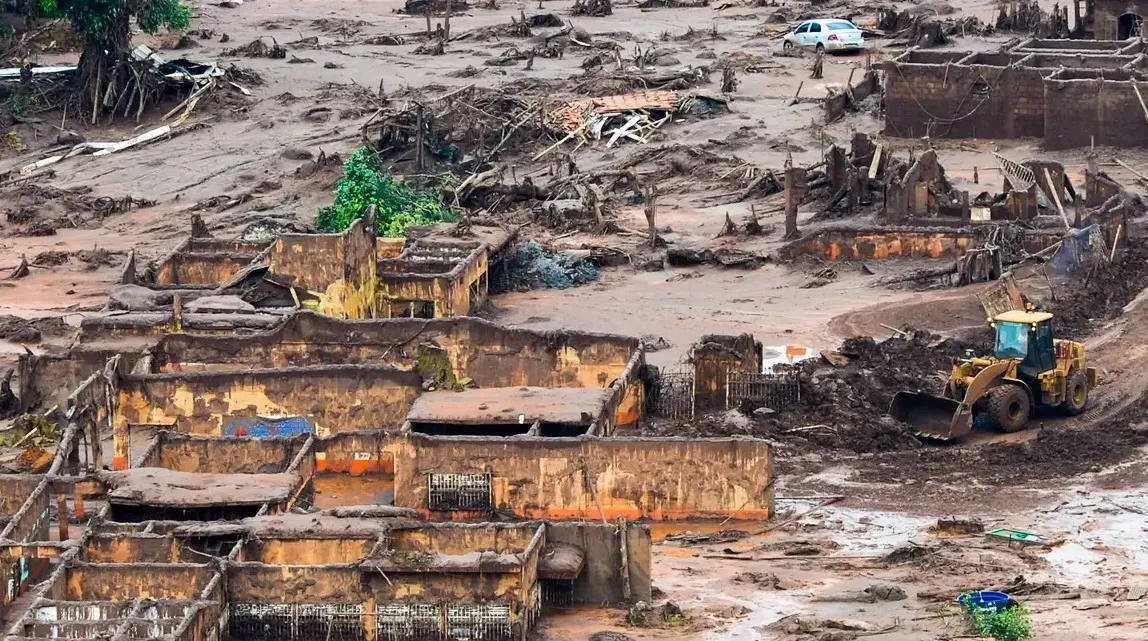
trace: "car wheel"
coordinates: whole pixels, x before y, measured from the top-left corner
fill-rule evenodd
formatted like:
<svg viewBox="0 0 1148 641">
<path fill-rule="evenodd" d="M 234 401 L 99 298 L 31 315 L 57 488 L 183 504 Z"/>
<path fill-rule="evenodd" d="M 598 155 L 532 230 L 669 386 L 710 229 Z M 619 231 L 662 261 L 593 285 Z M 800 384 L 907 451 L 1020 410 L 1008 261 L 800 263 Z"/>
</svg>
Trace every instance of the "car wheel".
<svg viewBox="0 0 1148 641">
<path fill-rule="evenodd" d="M 825 53 L 825 49 L 824 44 L 820 43 L 819 42 L 816 46 L 816 53 L 821 54 Z"/>
<path fill-rule="evenodd" d="M 791 52 L 792 51 L 794 46 L 792 42 L 787 40 L 783 42 L 783 51 L 787 52 Z"/>
</svg>

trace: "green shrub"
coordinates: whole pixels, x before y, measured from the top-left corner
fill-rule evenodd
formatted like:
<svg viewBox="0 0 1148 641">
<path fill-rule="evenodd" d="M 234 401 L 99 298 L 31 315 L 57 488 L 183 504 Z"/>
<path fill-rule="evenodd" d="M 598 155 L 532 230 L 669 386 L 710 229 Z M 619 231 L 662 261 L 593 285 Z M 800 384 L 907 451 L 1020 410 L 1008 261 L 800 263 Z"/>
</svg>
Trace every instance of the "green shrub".
<svg viewBox="0 0 1148 641">
<path fill-rule="evenodd" d="M 435 195 L 416 192 L 398 182 L 391 176 L 382 172 L 377 156 L 373 150 L 367 147 L 360 147 L 344 162 L 344 177 L 337 183 L 334 204 L 319 211 L 315 221 L 317 230 L 328 233 L 338 233 L 344 231 L 357 219 L 362 217 L 365 209 L 370 205 L 376 205 L 378 209 L 378 235 L 385 237 L 405 237 L 407 227 L 445 221 L 453 221 L 458 218 L 451 210 L 443 206 Z"/>
<path fill-rule="evenodd" d="M 982 637 L 991 637 L 999 641 L 1021 641 L 1031 638 L 1033 634 L 1031 621 L 1026 610 L 1023 606 L 1018 605 L 998 612 L 992 609 L 975 608 L 969 611 L 974 631 Z"/>
</svg>

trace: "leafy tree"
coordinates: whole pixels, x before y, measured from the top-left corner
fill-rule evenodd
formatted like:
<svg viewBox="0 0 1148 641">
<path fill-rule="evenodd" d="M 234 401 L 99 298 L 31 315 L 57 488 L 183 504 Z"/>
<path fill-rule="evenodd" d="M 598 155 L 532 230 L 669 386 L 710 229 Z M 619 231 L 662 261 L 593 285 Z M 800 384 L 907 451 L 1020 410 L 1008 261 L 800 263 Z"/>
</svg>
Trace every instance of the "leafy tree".
<svg viewBox="0 0 1148 641">
<path fill-rule="evenodd" d="M 40 7 L 47 17 L 68 19 L 77 34 L 83 36 L 85 45 L 81 57 L 76 80 L 82 112 L 85 116 L 90 112 L 93 123 L 106 110 L 113 111 L 122 104 L 126 112 L 133 98 L 139 101 L 140 112 L 154 90 L 150 90 L 130 67 L 129 61 L 131 48 L 131 21 L 134 17 L 139 28 L 146 33 L 156 33 L 162 28 L 182 29 L 187 26 L 192 11 L 177 0 L 40 0 Z"/>
<path fill-rule="evenodd" d="M 334 205 L 319 210 L 315 223 L 319 232 L 336 233 L 345 230 L 357 219 L 361 217 L 368 206 L 376 205 L 378 209 L 378 235 L 385 237 L 404 237 L 407 227 L 445 221 L 453 221 L 458 218 L 451 210 L 443 206 L 433 194 L 419 193 L 398 182 L 390 175 L 382 172 L 377 154 L 370 147 L 360 147 L 344 162 L 344 177 L 337 183 Z"/>
</svg>

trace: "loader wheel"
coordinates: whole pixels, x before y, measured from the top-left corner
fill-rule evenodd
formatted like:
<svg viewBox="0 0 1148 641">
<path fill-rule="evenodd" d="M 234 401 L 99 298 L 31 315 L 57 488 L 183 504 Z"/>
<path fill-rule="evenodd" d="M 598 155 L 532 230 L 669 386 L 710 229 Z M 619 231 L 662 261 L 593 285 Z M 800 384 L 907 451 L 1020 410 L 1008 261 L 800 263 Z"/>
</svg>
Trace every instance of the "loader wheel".
<svg viewBox="0 0 1148 641">
<path fill-rule="evenodd" d="M 991 390 L 988 394 L 987 412 L 992 423 L 1002 431 L 1008 433 L 1015 432 L 1025 428 L 1030 414 L 1030 400 L 1024 390 L 1015 385 L 1007 384 Z"/>
<path fill-rule="evenodd" d="M 1065 398 L 1061 406 L 1066 413 L 1071 416 L 1075 416 L 1081 414 L 1084 410 L 1087 401 L 1088 393 L 1088 383 L 1086 374 L 1083 371 L 1077 370 L 1070 374 L 1066 383 L 1066 393 Z"/>
</svg>

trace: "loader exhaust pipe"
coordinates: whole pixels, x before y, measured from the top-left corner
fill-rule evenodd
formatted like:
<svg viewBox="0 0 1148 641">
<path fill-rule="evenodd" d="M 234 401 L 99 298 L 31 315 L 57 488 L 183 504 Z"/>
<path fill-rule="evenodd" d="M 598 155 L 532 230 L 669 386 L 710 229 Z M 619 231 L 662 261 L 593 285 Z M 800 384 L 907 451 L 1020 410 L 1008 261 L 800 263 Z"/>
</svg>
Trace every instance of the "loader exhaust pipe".
<svg viewBox="0 0 1148 641">
<path fill-rule="evenodd" d="M 899 421 L 909 424 L 917 435 L 945 440 L 961 438 L 971 431 L 973 426 L 973 418 L 971 408 L 967 405 L 955 400 L 918 392 L 902 391 L 895 395 L 889 409 L 890 415 Z"/>
</svg>

